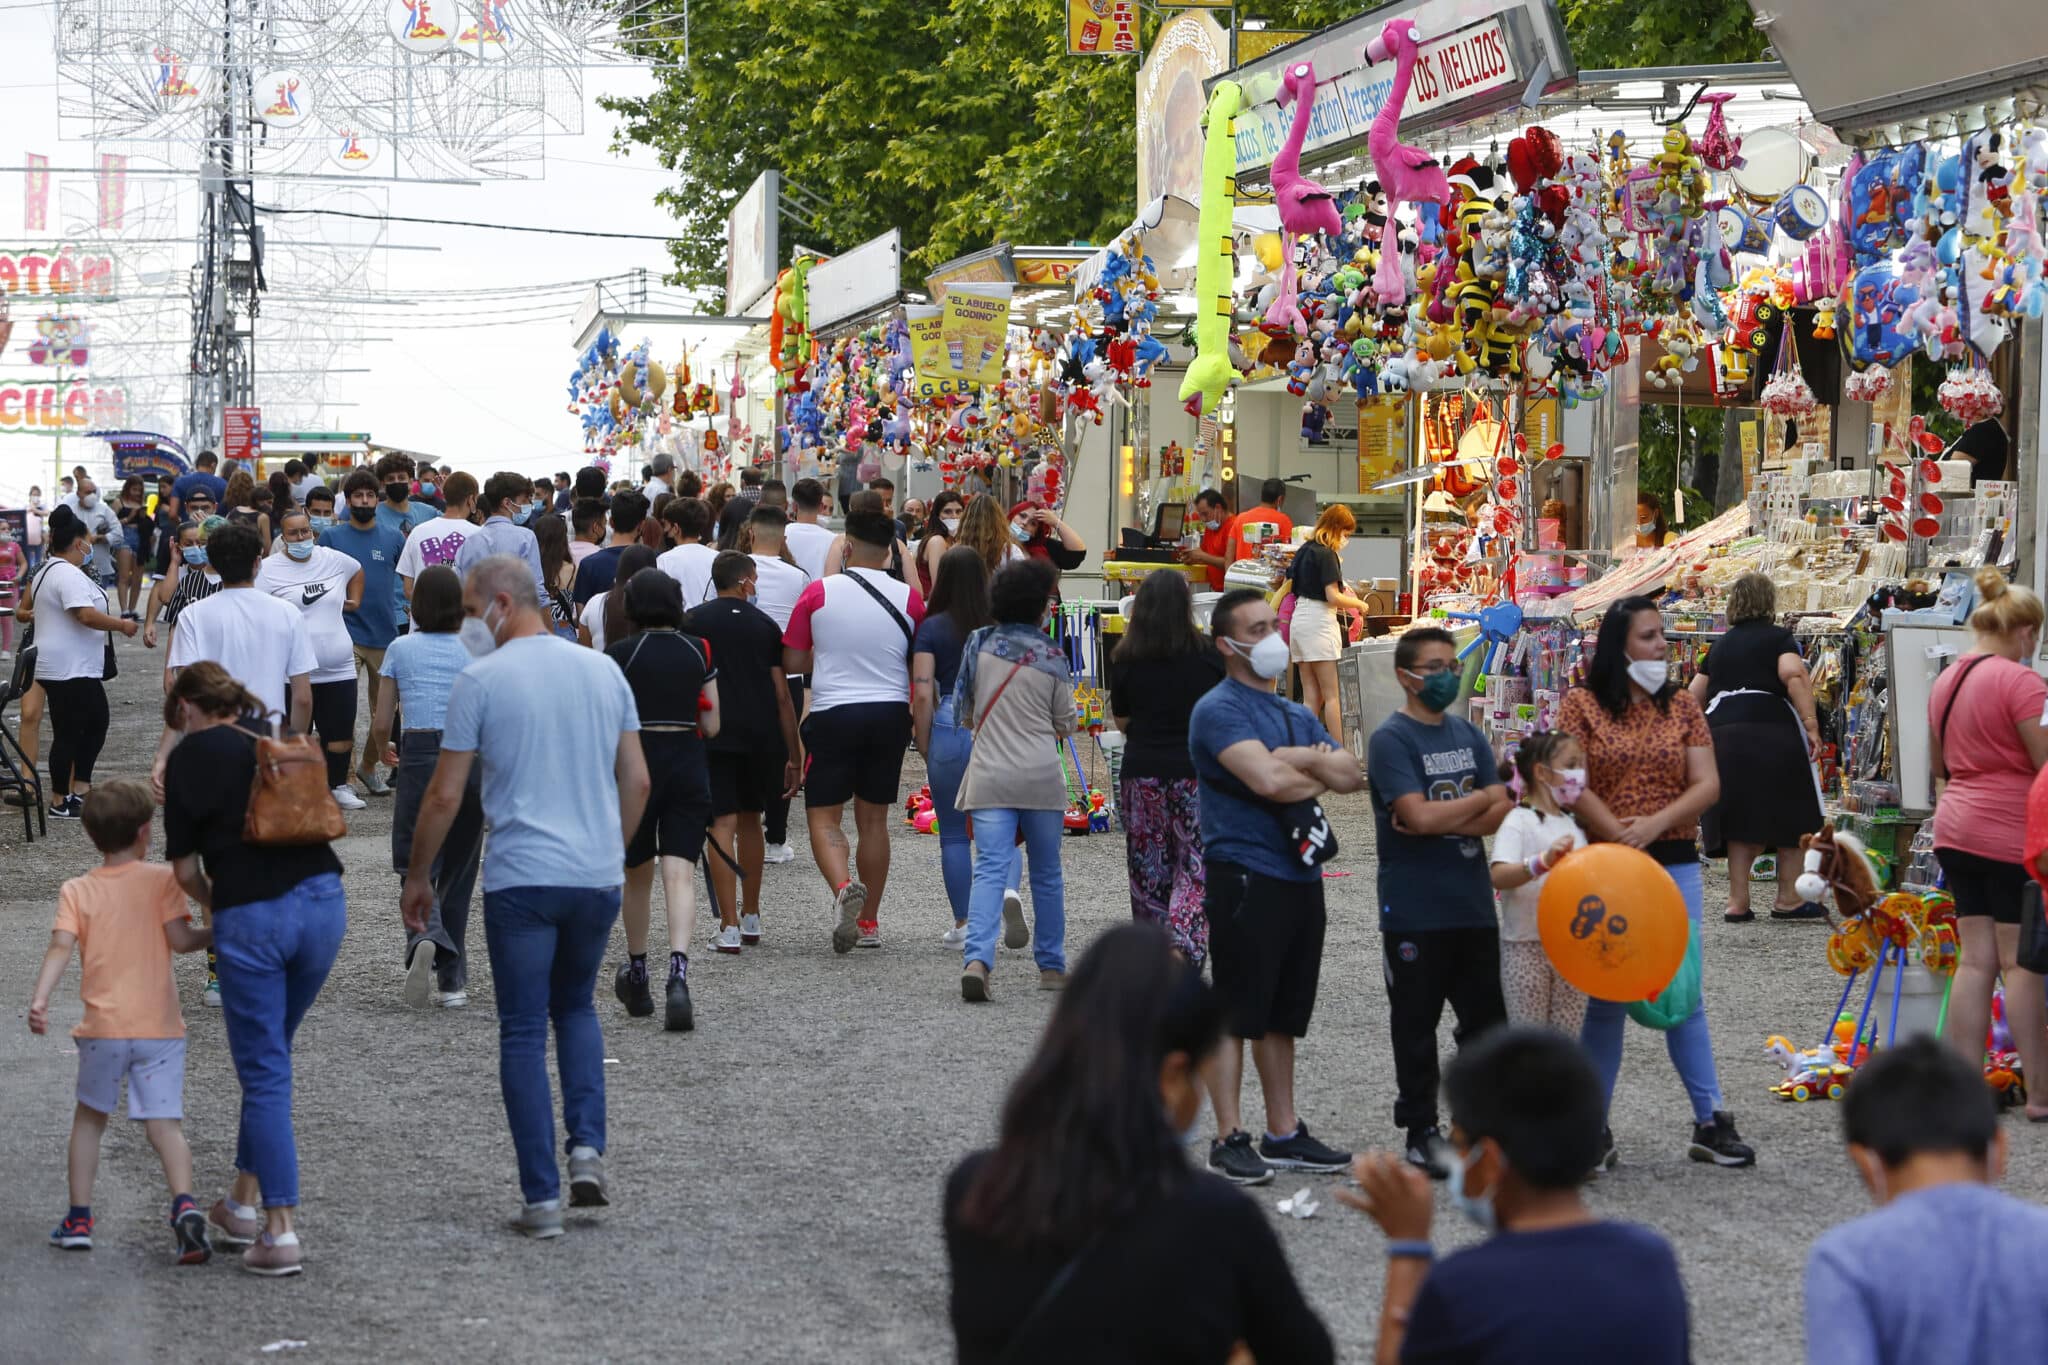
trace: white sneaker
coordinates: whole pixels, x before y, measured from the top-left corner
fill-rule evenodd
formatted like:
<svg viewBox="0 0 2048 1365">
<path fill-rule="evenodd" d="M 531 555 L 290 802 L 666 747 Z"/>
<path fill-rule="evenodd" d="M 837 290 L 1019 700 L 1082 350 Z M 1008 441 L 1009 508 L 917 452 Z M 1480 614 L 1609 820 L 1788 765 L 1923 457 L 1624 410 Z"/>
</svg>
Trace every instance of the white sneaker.
<svg viewBox="0 0 2048 1365">
<path fill-rule="evenodd" d="M 794 851 L 788 843 L 767 843 L 764 849 L 764 862 L 768 864 L 781 864 L 793 861 L 795 857 Z"/>
<path fill-rule="evenodd" d="M 1030 943 L 1030 934 L 1024 918 L 1022 897 L 1016 890 L 1006 889 L 1003 894 L 1002 917 L 1004 928 L 1003 942 L 1006 947 L 1015 950 L 1025 948 Z"/>
<path fill-rule="evenodd" d="M 345 810 L 361 810 L 366 808 L 366 804 L 349 785 L 345 784 L 331 789 L 331 794 L 339 807 Z"/>
<path fill-rule="evenodd" d="M 467 992 L 463 988 L 451 991 L 434 991 L 432 999 L 433 1004 L 442 1009 L 456 1009 L 466 1007 L 468 1000 Z"/>
<path fill-rule="evenodd" d="M 741 944 L 750 946 L 759 944 L 762 937 L 760 915 L 755 914 L 743 914 L 739 926 L 739 936 Z"/>
<path fill-rule="evenodd" d="M 416 1009 L 427 1007 L 433 993 L 436 946 L 430 939 L 421 938 L 410 949 L 403 993 L 406 1004 Z"/>
<path fill-rule="evenodd" d="M 374 766 L 367 769 L 358 769 L 356 776 L 363 782 L 366 789 L 372 796 L 383 796 L 392 794 L 392 789 L 387 781 Z"/>
<path fill-rule="evenodd" d="M 942 937 L 943 944 L 949 947 L 963 947 L 966 940 L 966 926 L 963 924 L 952 927 Z"/>
<path fill-rule="evenodd" d="M 713 948 L 718 952 L 732 954 L 741 953 L 743 939 L 738 925 L 728 925 L 721 928 L 713 941 Z"/>
</svg>

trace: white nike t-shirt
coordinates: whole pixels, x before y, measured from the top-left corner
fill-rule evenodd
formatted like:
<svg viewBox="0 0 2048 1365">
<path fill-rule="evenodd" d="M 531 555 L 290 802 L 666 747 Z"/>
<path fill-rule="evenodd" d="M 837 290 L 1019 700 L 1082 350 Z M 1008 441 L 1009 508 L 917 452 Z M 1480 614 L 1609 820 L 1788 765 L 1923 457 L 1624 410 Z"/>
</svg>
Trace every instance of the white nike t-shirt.
<svg viewBox="0 0 2048 1365">
<path fill-rule="evenodd" d="M 298 562 L 282 551 L 261 561 L 256 578 L 256 589 L 301 611 L 317 661 L 311 682 L 354 682 L 356 673 L 351 639 L 346 628 L 343 610 L 350 580 L 362 572 L 359 562 L 341 551 L 316 545 L 309 560 Z"/>
</svg>

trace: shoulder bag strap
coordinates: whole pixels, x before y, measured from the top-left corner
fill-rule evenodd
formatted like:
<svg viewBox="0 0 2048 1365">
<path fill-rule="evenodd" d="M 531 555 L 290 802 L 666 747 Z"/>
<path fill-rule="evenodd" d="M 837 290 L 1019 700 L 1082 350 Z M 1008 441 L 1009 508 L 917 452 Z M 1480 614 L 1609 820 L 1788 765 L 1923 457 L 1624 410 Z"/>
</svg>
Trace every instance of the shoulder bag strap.
<svg viewBox="0 0 2048 1365">
<path fill-rule="evenodd" d="M 851 580 L 886 610 L 904 635 L 907 647 L 914 648 L 914 630 L 906 616 L 883 594 L 854 569 L 847 569 L 840 576 Z"/>
<path fill-rule="evenodd" d="M 1968 675 L 1991 655 L 1979 655 L 1961 668 L 1955 685 L 1943 710 L 1936 734 L 1943 747 L 1942 779 L 1946 780 L 1950 776 L 1947 759 L 1946 733 L 1950 717 Z"/>
<path fill-rule="evenodd" d="M 1013 662 L 1011 670 L 998 686 L 981 715 L 974 728 L 978 730 L 985 724 L 1010 682 L 1016 677 L 1023 667 L 1022 662 Z"/>
<path fill-rule="evenodd" d="M 999 1365 L 1027 1358 L 1024 1348 L 1032 1333 L 1046 1317 L 1049 1310 L 1073 1281 L 1078 1271 L 1104 1239 L 1104 1232 L 1099 1232 L 1063 1264 L 1032 1304 L 1006 1344 L 998 1360 Z"/>
</svg>

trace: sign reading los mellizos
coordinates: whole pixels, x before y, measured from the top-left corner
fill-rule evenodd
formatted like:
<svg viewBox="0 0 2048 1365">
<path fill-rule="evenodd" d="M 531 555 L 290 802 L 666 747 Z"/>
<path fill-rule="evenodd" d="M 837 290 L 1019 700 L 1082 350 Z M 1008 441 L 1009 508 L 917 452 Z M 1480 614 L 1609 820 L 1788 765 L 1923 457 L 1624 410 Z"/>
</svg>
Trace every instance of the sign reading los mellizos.
<svg viewBox="0 0 2048 1365">
<path fill-rule="evenodd" d="M 115 293 L 115 268 L 112 256 L 76 254 L 67 250 L 11 249 L 0 248 L 0 296 L 17 297 L 107 298 Z"/>
<path fill-rule="evenodd" d="M 1514 65 L 1506 50 L 1504 30 L 1497 21 L 1460 31 L 1441 44 L 1425 47 L 1415 70 L 1411 96 L 1425 108 L 1476 90 L 1489 89 L 1515 74 Z"/>
<path fill-rule="evenodd" d="M 119 427 L 126 422 L 127 397 L 124 389 L 95 387 L 84 383 L 57 384 L 44 382 L 0 379 L 0 432 L 23 432 L 53 434 L 59 431 L 73 432 L 104 427 Z"/>
</svg>

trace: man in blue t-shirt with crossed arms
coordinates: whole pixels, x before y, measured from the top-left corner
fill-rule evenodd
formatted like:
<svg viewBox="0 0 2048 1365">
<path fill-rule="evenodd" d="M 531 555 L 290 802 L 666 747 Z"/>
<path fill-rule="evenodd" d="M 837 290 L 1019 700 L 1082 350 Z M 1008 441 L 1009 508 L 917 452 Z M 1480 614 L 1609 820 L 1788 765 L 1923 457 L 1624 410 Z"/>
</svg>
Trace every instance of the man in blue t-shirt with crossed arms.
<svg viewBox="0 0 2048 1365">
<path fill-rule="evenodd" d="M 1356 756 L 1336 744 L 1310 710 L 1274 695 L 1274 683 L 1286 670 L 1289 650 L 1270 604 L 1257 591 L 1239 590 L 1222 595 L 1211 613 L 1211 635 L 1224 660 L 1227 677 L 1196 704 L 1189 723 L 1190 755 L 1196 772 L 1205 855 L 1205 900 L 1215 985 L 1227 1008 L 1229 1036 L 1249 1041 L 1265 1098 L 1266 1132 L 1257 1146 L 1239 1126 L 1242 1047 L 1232 1044 L 1217 1050 L 1211 1095 L 1219 1126 L 1209 1159 L 1212 1170 L 1239 1184 L 1262 1184 L 1272 1179 L 1273 1168 L 1336 1172 L 1348 1166 L 1351 1157 L 1314 1139 L 1296 1114 L 1293 1089 L 1296 1042 L 1306 1034 L 1318 989 L 1326 917 L 1320 860 L 1306 857 L 1291 834 L 1307 804 L 1327 791 L 1356 792 L 1363 784 Z"/>
</svg>

